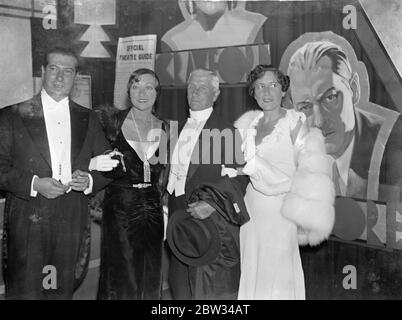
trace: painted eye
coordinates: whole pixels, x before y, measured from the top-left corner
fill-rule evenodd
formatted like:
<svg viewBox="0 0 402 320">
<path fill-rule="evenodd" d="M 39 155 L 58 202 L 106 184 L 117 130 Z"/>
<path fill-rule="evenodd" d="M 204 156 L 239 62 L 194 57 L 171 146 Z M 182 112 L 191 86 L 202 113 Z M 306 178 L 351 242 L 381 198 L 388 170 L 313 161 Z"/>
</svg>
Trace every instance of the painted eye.
<svg viewBox="0 0 402 320">
<path fill-rule="evenodd" d="M 270 87 L 273 88 L 277 88 L 279 85 L 280 84 L 276 82 L 272 82 L 271 84 L 270 82 Z"/>
<path fill-rule="evenodd" d="M 261 83 L 257 83 L 259 84 L 256 84 L 255 89 L 260 90 L 264 89 L 265 87 L 265 85 Z"/>
<path fill-rule="evenodd" d="M 322 102 L 327 103 L 333 103 L 337 100 L 339 93 L 339 92 L 335 90 L 332 90 L 329 92 L 323 97 Z"/>
</svg>

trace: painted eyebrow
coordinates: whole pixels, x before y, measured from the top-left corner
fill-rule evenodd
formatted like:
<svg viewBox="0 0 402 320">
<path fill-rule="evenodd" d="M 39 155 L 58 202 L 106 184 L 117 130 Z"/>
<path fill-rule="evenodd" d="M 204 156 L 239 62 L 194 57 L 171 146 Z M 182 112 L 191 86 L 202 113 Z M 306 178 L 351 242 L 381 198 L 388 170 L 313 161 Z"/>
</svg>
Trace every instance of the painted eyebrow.
<svg viewBox="0 0 402 320">
<path fill-rule="evenodd" d="M 328 89 L 320 95 L 319 94 L 318 100 L 321 100 L 323 96 L 324 96 L 329 92 L 333 90 L 337 92 L 339 91 L 334 87 L 332 87 Z"/>
<path fill-rule="evenodd" d="M 337 93 L 337 89 L 334 87 L 332 87 L 328 89 L 324 92 L 319 95 L 317 99 L 319 102 L 322 98 L 322 97 L 332 90 L 336 91 Z M 312 102 L 308 97 L 307 99 L 300 101 L 296 102 L 297 105 L 304 103 L 312 103 Z"/>
</svg>

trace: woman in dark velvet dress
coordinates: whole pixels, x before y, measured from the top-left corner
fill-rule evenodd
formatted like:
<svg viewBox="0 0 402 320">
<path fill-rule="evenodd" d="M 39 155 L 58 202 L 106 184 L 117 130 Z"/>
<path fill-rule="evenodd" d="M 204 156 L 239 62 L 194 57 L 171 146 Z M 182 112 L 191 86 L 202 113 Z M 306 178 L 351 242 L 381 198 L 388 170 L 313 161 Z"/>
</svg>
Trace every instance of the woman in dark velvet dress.
<svg viewBox="0 0 402 320">
<path fill-rule="evenodd" d="M 164 229 L 164 223 L 161 197 L 163 188 L 160 184 L 162 174 L 166 161 L 167 139 L 167 124 L 156 117 L 153 111 L 154 105 L 159 92 L 159 80 L 155 73 L 148 69 L 138 69 L 131 74 L 127 87 L 130 99 L 132 104 L 131 108 L 117 112 L 103 120 L 108 138 L 112 146 L 123 154 L 123 160 L 116 169 L 104 175 L 113 179 L 105 191 L 102 222 L 101 259 L 98 299 L 161 299 L 162 252 Z M 148 135 L 152 128 L 152 133 Z"/>
</svg>

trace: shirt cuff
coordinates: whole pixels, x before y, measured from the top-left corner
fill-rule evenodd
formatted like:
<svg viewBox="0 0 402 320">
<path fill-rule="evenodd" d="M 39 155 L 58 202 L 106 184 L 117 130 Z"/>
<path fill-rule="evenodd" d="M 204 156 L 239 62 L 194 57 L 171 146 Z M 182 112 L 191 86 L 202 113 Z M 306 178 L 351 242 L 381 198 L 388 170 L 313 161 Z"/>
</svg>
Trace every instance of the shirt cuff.
<svg viewBox="0 0 402 320">
<path fill-rule="evenodd" d="M 34 175 L 31 182 L 30 196 L 32 197 L 36 197 L 38 192 L 33 189 L 33 185 L 34 181 L 35 178 L 39 178 L 38 177 L 37 175 Z"/>
<path fill-rule="evenodd" d="M 92 174 L 88 174 L 89 180 L 89 184 L 88 188 L 83 191 L 85 195 L 87 195 L 91 193 L 92 193 L 93 189 L 93 179 L 91 175 Z"/>
</svg>

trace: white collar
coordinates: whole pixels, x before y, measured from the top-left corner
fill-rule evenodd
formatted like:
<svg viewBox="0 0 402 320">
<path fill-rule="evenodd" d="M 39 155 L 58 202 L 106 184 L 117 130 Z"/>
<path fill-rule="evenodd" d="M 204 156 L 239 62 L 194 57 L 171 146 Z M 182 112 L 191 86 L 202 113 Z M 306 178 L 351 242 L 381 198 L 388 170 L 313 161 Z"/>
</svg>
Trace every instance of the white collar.
<svg viewBox="0 0 402 320">
<path fill-rule="evenodd" d="M 46 108 L 59 105 L 66 107 L 70 106 L 69 105 L 69 99 L 70 98 L 66 97 L 59 101 L 58 102 L 53 99 L 46 91 L 44 88 L 42 88 L 41 93 L 42 106 L 45 108 Z"/>
<path fill-rule="evenodd" d="M 196 121 L 206 121 L 210 116 L 214 108 L 210 107 L 205 109 L 195 111 L 190 109 L 189 111 L 190 113 L 190 118 Z"/>
</svg>

